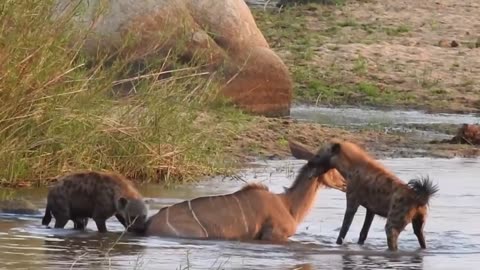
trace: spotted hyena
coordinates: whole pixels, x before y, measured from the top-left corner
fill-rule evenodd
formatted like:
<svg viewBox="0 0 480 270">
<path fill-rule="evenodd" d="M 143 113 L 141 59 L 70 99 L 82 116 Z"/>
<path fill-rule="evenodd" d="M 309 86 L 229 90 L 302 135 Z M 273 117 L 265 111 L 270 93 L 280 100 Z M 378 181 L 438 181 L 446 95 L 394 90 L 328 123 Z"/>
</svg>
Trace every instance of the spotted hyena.
<svg viewBox="0 0 480 270">
<path fill-rule="evenodd" d="M 309 159 L 308 164 L 317 168 L 318 172 L 326 172 L 335 168 L 346 180 L 347 184 L 346 197 L 346 208 L 341 228 L 337 240 L 337 244 L 342 244 L 360 205 L 366 208 L 366 214 L 358 243 L 363 244 L 366 239 L 375 215 L 387 218 L 385 229 L 389 251 L 398 251 L 398 236 L 411 222 L 415 234 L 422 249 L 426 249 L 426 244 L 423 229 L 427 217 L 429 201 L 440 189 L 427 177 L 413 179 L 406 183 L 375 159 L 361 146 L 353 142 L 336 140 L 336 139 L 320 148 L 315 156 Z"/>
<path fill-rule="evenodd" d="M 42 220 L 42 224 L 48 226 L 53 215 L 55 218 L 55 228 L 63 228 L 69 220 L 73 220 L 75 229 L 83 230 L 86 226 L 89 218 L 92 218 L 95 222 L 99 232 L 107 232 L 106 220 L 114 215 L 129 231 L 142 232 L 146 221 L 148 209 L 142 197 L 129 180 L 119 174 L 89 171 L 87 172 L 77 172 L 61 177 L 57 183 L 51 187 L 48 194 L 45 215 Z"/>
</svg>

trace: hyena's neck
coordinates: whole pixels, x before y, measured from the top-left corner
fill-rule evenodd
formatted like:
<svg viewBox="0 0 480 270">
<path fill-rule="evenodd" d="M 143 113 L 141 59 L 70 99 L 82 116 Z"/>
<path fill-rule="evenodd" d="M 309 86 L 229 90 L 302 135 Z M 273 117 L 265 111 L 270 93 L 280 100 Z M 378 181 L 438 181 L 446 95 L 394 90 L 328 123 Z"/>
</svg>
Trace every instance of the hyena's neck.
<svg viewBox="0 0 480 270">
<path fill-rule="evenodd" d="M 359 176 L 361 175 L 365 175 L 364 169 L 362 169 L 362 166 L 346 166 L 338 165 L 334 167 L 345 179 L 348 182 L 356 181 Z"/>
</svg>

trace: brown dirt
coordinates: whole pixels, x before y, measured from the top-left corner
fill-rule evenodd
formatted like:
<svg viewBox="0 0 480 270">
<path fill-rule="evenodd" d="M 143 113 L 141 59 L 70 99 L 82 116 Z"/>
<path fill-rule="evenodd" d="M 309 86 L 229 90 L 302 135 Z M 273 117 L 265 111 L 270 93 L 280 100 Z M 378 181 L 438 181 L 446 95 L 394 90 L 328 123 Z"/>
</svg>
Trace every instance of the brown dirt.
<svg viewBox="0 0 480 270">
<path fill-rule="evenodd" d="M 258 25 L 271 45 L 287 64 L 295 79 L 295 94 L 301 102 L 361 105 L 362 99 L 356 99 L 356 95 L 368 95 L 363 100 L 374 100 L 374 106 L 394 106 L 416 108 L 438 112 L 480 112 L 480 19 L 480 2 L 476 0 L 427 0 L 414 2 L 403 0 L 347 0 L 344 5 L 330 6 L 316 4 L 302 5 L 288 8 L 282 12 L 252 9 Z M 283 158 L 289 156 L 287 138 L 295 139 L 313 148 L 318 148 L 323 141 L 336 137 L 354 141 L 363 145 L 378 156 L 400 157 L 426 156 L 443 157 L 470 157 L 480 155 L 480 149 L 476 146 L 444 143 L 432 143 L 421 138 L 407 135 L 385 134 L 379 131 L 349 131 L 320 125 L 289 120 L 258 118 L 255 125 L 239 136 L 236 144 L 232 146 L 232 152 L 256 156 L 260 155 L 271 158 Z M 354 87 L 364 82 L 377 88 L 366 90 L 363 94 Z"/>
<path fill-rule="evenodd" d="M 365 3 L 351 2 L 337 12 L 337 19 L 351 20 L 358 25 L 379 25 L 391 31 L 407 31 L 403 34 L 377 35 L 377 40 L 368 41 L 370 34 L 354 29 L 344 29 L 338 36 L 334 37 L 316 52 L 315 63 L 319 66 L 329 66 L 335 64 L 344 67 L 346 77 L 358 79 L 352 65 L 361 56 L 367 61 L 368 71 L 365 77 L 387 87 L 394 86 L 396 91 L 406 91 L 428 100 L 441 98 L 449 104 L 452 111 L 479 111 L 480 99 L 480 48 L 475 48 L 475 43 L 480 36 L 480 22 L 477 17 L 480 12 L 480 2 L 471 0 L 462 1 L 452 0 L 428 0 L 415 2 L 392 0 L 382 0 Z M 439 46 L 442 40 L 455 41 L 460 44 L 457 48 Z M 310 27 L 315 28 L 317 24 L 313 18 Z M 330 49 L 332 45 L 336 46 L 335 51 Z"/>
<path fill-rule="evenodd" d="M 381 93 L 387 91 L 395 93 L 394 100 L 387 101 L 393 105 L 405 107 L 415 107 L 433 111 L 454 112 L 480 112 L 480 21 L 478 17 L 480 13 L 480 2 L 476 0 L 427 0 L 414 2 L 403 0 L 347 0 L 346 4 L 338 6 L 311 5 L 292 7 L 277 15 L 272 15 L 266 18 L 257 11 L 257 22 L 276 51 L 280 53 L 294 73 L 302 66 L 308 66 L 310 71 L 295 79 L 297 83 L 305 83 L 307 91 L 311 89 L 309 82 L 303 82 L 305 76 L 312 77 L 334 88 L 341 86 L 353 86 L 366 82 L 377 86 Z M 343 102 L 355 105 L 355 94 L 362 95 L 361 90 L 344 98 Z M 386 100 L 377 97 L 375 92 L 370 98 L 376 100 L 375 105 L 382 105 Z"/>
</svg>

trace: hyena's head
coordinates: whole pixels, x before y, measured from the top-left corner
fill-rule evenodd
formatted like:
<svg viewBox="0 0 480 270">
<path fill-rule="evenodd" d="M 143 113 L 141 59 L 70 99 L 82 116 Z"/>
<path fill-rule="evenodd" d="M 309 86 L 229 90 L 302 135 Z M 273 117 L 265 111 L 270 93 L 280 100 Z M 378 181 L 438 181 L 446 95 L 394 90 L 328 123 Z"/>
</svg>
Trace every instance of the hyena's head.
<svg viewBox="0 0 480 270">
<path fill-rule="evenodd" d="M 346 141 L 339 141 L 335 140 L 326 144 L 321 148 L 318 151 L 308 162 L 309 166 L 315 167 L 319 173 L 335 168 L 340 171 L 349 171 L 355 167 L 360 166 L 368 162 L 372 159 L 367 152 L 358 145 L 354 143 Z"/>
<path fill-rule="evenodd" d="M 145 230 L 146 220 L 147 222 L 148 209 L 147 205 L 142 198 L 134 199 L 128 199 L 123 197 L 118 200 L 117 213 L 122 216 L 125 221 L 126 225 L 127 231 L 136 232 L 142 232 Z"/>
<path fill-rule="evenodd" d="M 290 150 L 293 156 L 298 159 L 305 160 L 309 161 L 309 165 L 306 165 L 315 171 L 313 171 L 313 176 L 316 176 L 318 181 L 325 186 L 329 188 L 337 189 L 341 191 L 346 191 L 346 182 L 342 175 L 338 171 L 334 169 L 329 169 L 329 164 L 320 162 L 317 164 L 315 159 L 317 156 L 314 152 L 308 149 L 304 146 L 298 142 L 289 140 L 289 144 Z"/>
</svg>

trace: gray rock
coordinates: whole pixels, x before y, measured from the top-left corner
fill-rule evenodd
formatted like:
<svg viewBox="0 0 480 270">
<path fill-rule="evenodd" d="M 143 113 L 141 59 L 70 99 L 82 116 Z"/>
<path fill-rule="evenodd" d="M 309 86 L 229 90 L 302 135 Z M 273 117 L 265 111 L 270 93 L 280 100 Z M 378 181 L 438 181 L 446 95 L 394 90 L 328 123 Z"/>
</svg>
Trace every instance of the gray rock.
<svg viewBox="0 0 480 270">
<path fill-rule="evenodd" d="M 0 213 L 15 214 L 38 215 L 42 213 L 37 209 L 35 205 L 29 201 L 22 198 L 13 198 L 15 199 L 10 199 L 0 200 Z"/>
</svg>

